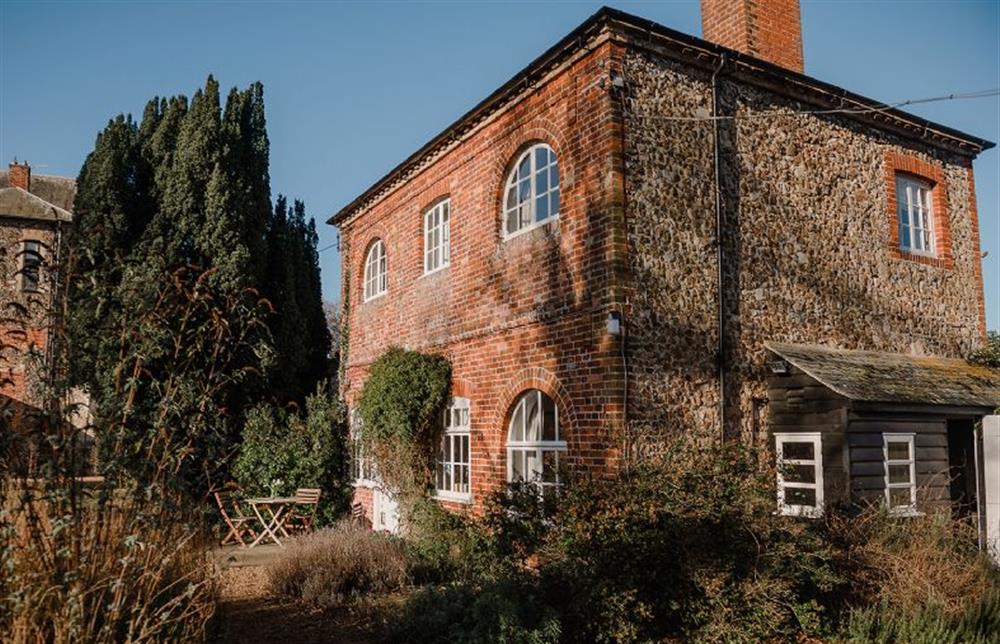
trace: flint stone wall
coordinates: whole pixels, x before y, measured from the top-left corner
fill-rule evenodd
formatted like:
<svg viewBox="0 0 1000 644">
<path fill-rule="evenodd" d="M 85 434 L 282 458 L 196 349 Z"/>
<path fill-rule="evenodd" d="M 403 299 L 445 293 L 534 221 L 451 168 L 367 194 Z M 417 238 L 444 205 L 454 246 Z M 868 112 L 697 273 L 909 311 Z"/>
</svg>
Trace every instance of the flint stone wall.
<svg viewBox="0 0 1000 644">
<path fill-rule="evenodd" d="M 915 144 L 838 116 L 792 114 L 811 108 L 731 80 L 721 81 L 720 114 L 738 117 L 720 122 L 721 171 L 727 356 L 727 431 L 757 432 L 766 425 L 766 406 L 752 401 L 764 396 L 765 340 L 827 344 L 845 348 L 963 357 L 982 342 L 982 284 L 971 164 L 967 159 Z M 690 432 L 708 437 L 720 435 L 717 354 L 719 331 L 713 129 L 712 120 L 673 120 L 667 117 L 709 116 L 712 110 L 710 77 L 644 52 L 629 50 L 622 69 L 629 88 L 624 103 L 628 251 L 632 284 L 629 289 L 630 421 L 642 444 L 659 444 L 651 438 Z M 943 268 L 900 258 L 892 253 L 885 155 L 890 150 L 941 168 L 947 194 L 953 268 Z M 757 118 L 765 112 L 784 116 Z"/>
</svg>

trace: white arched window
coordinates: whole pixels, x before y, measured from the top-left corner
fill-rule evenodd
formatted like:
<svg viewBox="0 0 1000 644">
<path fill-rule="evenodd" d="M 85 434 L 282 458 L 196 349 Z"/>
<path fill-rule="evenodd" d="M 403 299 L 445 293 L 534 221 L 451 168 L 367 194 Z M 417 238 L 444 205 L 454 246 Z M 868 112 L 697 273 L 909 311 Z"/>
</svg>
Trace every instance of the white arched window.
<svg viewBox="0 0 1000 644">
<path fill-rule="evenodd" d="M 539 143 L 532 146 L 519 157 L 507 179 L 505 186 L 503 207 L 504 221 L 504 236 L 508 237 L 542 224 L 558 216 L 560 204 L 559 183 L 559 172 L 555 153 L 548 145 Z"/>
<path fill-rule="evenodd" d="M 536 389 L 523 392 L 517 399 L 510 421 L 507 444 L 507 472 L 509 482 L 524 481 L 535 483 L 541 487 L 543 494 L 555 489 L 560 483 L 560 458 L 567 448 L 560 426 L 557 406 L 550 396 Z"/>
<path fill-rule="evenodd" d="M 383 241 L 379 239 L 374 242 L 369 249 L 365 263 L 364 288 L 364 301 L 368 301 L 385 294 L 387 290 L 387 259 Z"/>
</svg>

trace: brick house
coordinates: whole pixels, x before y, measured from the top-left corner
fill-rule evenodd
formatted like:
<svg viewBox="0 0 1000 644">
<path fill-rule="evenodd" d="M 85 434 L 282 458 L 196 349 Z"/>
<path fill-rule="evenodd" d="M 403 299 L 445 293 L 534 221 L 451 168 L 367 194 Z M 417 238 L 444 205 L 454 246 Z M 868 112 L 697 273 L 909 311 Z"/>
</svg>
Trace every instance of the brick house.
<svg viewBox="0 0 1000 644">
<path fill-rule="evenodd" d="M 0 172 L 0 273 L 3 284 L 3 319 L 0 329 L 0 397 L 33 406 L 32 366 L 47 356 L 47 338 L 54 301 L 55 268 L 58 264 L 57 253 L 61 237 L 72 222 L 72 208 L 76 190 L 73 178 L 32 174 L 29 164 L 14 161 L 5 172 Z"/>
<path fill-rule="evenodd" d="M 651 458 L 674 435 L 740 440 L 770 448 L 799 474 L 779 479 L 779 501 L 784 512 L 811 515 L 830 502 L 875 496 L 908 511 L 925 503 L 905 496 L 951 466 L 948 453 L 973 445 L 973 422 L 1000 404 L 1000 377 L 960 360 L 985 339 L 985 312 L 972 160 L 993 143 L 917 117 L 804 75 L 797 0 L 702 0 L 704 40 L 604 7 L 330 219 L 341 233 L 343 318 L 346 325 L 344 392 L 349 405 L 357 397 L 369 366 L 390 344 L 447 356 L 453 365 L 453 399 L 443 418 L 435 467 L 437 495 L 448 507 L 478 506 L 487 493 L 508 480 L 531 477 L 548 489 L 567 469 L 601 474 L 632 459 Z M 395 528 L 392 497 L 371 479 L 361 458 L 355 462 L 356 498 L 380 528 Z M 887 372 L 949 378 L 943 394 L 913 386 L 876 401 Z M 930 356 L 947 367 L 929 372 L 917 356 Z M 968 480 L 982 478 L 976 464 L 969 464 Z"/>
</svg>

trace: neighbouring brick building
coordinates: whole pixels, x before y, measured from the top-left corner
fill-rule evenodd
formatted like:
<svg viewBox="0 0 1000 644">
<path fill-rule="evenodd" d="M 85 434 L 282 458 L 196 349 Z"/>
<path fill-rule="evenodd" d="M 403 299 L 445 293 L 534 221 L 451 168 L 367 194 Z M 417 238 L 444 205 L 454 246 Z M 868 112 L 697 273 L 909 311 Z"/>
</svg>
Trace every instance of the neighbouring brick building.
<svg viewBox="0 0 1000 644">
<path fill-rule="evenodd" d="M 57 253 L 61 237 L 72 222 L 72 208 L 76 190 L 73 178 L 32 174 L 29 164 L 14 161 L 5 172 L 0 172 L 0 278 L 3 284 L 2 300 L 3 316 L 0 325 L 0 396 L 19 404 L 34 405 L 32 379 L 39 365 L 47 358 L 47 339 L 54 302 L 55 271 L 58 265 Z"/>
<path fill-rule="evenodd" d="M 630 459 L 649 458 L 672 436 L 726 437 L 766 445 L 807 473 L 778 483 L 783 511 L 808 515 L 832 500 L 884 495 L 890 505 L 934 474 L 924 461 L 953 468 L 948 456 L 973 444 L 972 422 L 1000 404 L 1000 378 L 958 360 L 984 342 L 984 299 L 972 160 L 993 144 L 804 76 L 797 0 L 703 0 L 703 26 L 708 42 L 618 11 L 602 9 L 330 219 L 341 231 L 346 399 L 355 400 L 370 364 L 390 345 L 444 354 L 454 366 L 453 403 L 445 415 L 435 469 L 438 494 L 447 504 L 476 504 L 505 480 L 528 476 L 554 486 L 564 468 L 602 473 Z M 950 398 L 910 387 L 891 400 L 864 400 L 866 388 L 845 389 L 842 378 L 876 378 L 887 361 L 902 371 L 924 368 L 905 359 L 919 354 L 952 360 Z M 379 527 L 393 528 L 392 503 L 358 460 L 356 496 Z M 809 370 L 816 360 L 863 366 L 825 380 Z M 892 423 L 893 432 L 854 431 L 859 414 Z"/>
</svg>

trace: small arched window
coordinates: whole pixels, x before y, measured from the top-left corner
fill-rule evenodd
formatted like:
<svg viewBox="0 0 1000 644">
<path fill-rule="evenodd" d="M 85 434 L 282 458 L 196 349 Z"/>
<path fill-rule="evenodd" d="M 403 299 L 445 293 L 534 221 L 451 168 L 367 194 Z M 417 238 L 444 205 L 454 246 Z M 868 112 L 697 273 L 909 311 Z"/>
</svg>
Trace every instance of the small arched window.
<svg viewBox="0 0 1000 644">
<path fill-rule="evenodd" d="M 518 396 L 510 421 L 507 444 L 508 478 L 509 482 L 522 481 L 530 482 L 540 486 L 544 494 L 554 490 L 560 485 L 560 458 L 567 448 L 560 426 L 557 406 L 550 396 L 537 389 L 530 389 Z"/>
<path fill-rule="evenodd" d="M 368 252 L 365 263 L 364 288 L 364 302 L 368 301 L 385 294 L 387 290 L 387 259 L 383 241 L 379 238 L 371 246 Z"/>
<path fill-rule="evenodd" d="M 558 216 L 560 207 L 559 174 L 556 154 L 548 145 L 540 143 L 532 146 L 519 157 L 506 181 L 504 197 L 504 236 L 508 237 L 542 224 Z"/>
</svg>

